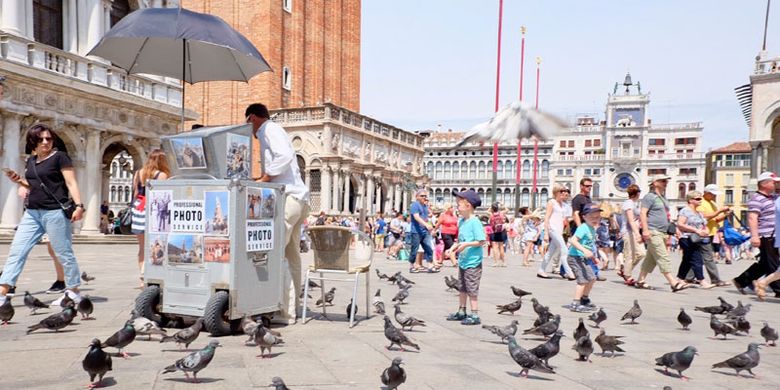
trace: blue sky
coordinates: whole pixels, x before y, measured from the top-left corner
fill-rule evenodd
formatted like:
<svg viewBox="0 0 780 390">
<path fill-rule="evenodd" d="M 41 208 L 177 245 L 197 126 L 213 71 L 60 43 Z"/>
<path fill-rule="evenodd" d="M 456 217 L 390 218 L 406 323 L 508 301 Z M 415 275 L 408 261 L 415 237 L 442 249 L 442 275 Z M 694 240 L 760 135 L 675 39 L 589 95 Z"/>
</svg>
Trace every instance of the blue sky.
<svg viewBox="0 0 780 390">
<path fill-rule="evenodd" d="M 748 82 L 755 58 L 761 47 L 766 1 L 663 0 L 577 1 L 505 0 L 502 38 L 501 105 L 519 98 L 520 26 L 527 26 L 524 99 L 533 102 L 535 85 L 535 56 L 542 57 L 539 107 L 568 119 L 582 113 L 596 114 L 602 119 L 606 100 L 616 81 L 622 81 L 627 71 L 650 93 L 651 102 L 649 114 L 654 123 L 704 122 L 704 148 L 717 147 L 748 138 L 748 131 L 732 89 Z M 444 128 L 465 129 L 489 117 L 494 109 L 498 0 L 363 0 L 362 21 L 361 113 L 408 130 L 433 129 L 440 123 Z M 775 4 L 771 12 L 767 48 L 770 54 L 780 55 L 780 5 Z"/>
</svg>

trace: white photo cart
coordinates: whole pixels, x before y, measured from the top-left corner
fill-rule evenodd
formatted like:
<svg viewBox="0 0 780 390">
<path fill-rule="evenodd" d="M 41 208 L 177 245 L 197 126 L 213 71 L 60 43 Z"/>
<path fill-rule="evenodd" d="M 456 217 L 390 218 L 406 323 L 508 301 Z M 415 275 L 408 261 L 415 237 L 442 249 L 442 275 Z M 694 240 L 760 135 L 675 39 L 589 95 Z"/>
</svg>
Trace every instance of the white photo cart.
<svg viewBox="0 0 780 390">
<path fill-rule="evenodd" d="M 245 315 L 251 317 L 262 315 L 264 320 L 281 308 L 284 273 L 283 263 L 285 226 L 284 221 L 285 188 L 279 184 L 259 183 L 250 180 L 252 154 L 250 125 L 205 128 L 162 138 L 163 145 L 173 173 L 169 180 L 152 180 L 147 182 L 145 202 L 146 215 L 144 281 L 145 287 L 136 300 L 136 310 L 144 317 L 163 323 L 175 318 L 202 318 L 206 328 L 214 337 L 238 332 L 240 319 Z"/>
</svg>

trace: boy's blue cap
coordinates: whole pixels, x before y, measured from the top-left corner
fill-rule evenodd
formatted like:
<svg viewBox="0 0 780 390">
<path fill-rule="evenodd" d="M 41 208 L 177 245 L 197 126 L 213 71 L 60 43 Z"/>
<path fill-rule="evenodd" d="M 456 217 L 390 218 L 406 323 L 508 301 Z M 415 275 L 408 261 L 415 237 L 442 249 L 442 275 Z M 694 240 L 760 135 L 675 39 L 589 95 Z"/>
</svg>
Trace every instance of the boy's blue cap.
<svg viewBox="0 0 780 390">
<path fill-rule="evenodd" d="M 480 198 L 476 191 L 472 190 L 463 191 L 459 192 L 454 190 L 454 196 L 464 199 L 470 203 L 475 210 L 477 207 L 481 206 L 482 203 Z"/>
<path fill-rule="evenodd" d="M 590 204 L 588 204 L 583 208 L 582 215 L 585 215 L 596 212 L 601 213 L 603 210 L 597 207 Z"/>
</svg>

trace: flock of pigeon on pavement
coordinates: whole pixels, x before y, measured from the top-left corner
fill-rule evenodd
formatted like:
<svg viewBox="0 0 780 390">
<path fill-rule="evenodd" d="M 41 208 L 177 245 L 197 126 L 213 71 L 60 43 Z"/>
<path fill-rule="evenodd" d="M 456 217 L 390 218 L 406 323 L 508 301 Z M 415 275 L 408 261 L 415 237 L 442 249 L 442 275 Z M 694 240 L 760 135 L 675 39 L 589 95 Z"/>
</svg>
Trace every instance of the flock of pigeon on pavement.
<svg viewBox="0 0 780 390">
<path fill-rule="evenodd" d="M 523 331 L 521 335 L 542 336 L 546 341 L 530 350 L 520 346 L 515 337 L 519 328 L 519 321 L 513 320 L 507 326 L 481 325 L 508 345 L 509 356 L 522 368 L 518 376 L 527 377 L 530 369 L 547 374 L 555 374 L 555 368 L 549 362 L 560 352 L 560 341 L 565 332 L 560 328 L 561 316 L 553 313 L 535 298 L 530 298 L 536 317 L 532 327 Z M 92 340 L 82 364 L 90 379 L 89 388 L 100 386 L 104 375 L 112 369 L 112 358 L 103 348 L 117 348 L 117 356 L 128 357 L 124 349 L 134 341 L 137 336 L 160 336 L 160 343 L 171 341 L 187 348 L 197 339 L 203 327 L 203 320 L 199 319 L 193 324 L 170 335 L 155 322 L 140 316 L 134 310 L 124 326 L 103 342 L 96 338 Z M 409 297 L 415 282 L 403 276 L 400 270 L 389 277 L 376 269 L 378 278 L 398 286 L 399 290 L 392 299 L 394 310 L 394 318 L 400 327 L 396 327 L 386 312 L 380 289 L 376 293 L 372 302 L 375 313 L 384 316 L 384 335 L 390 343 L 386 348 L 390 350 L 396 346 L 403 352 L 407 346 L 420 352 L 420 346 L 403 332 L 426 326 L 425 321 L 403 311 L 401 307 Z M 594 352 L 594 342 L 601 348 L 601 357 L 614 357 L 616 353 L 627 353 L 621 346 L 625 343 L 623 336 L 607 335 L 601 324 L 609 317 L 601 307 L 587 318 L 600 333 L 592 340 L 584 318 L 580 318 L 578 325 L 573 333 L 574 348 L 581 361 L 591 362 L 590 357 Z M 747 319 L 751 305 L 743 305 L 740 300 L 735 307 L 718 296 L 719 304 L 711 306 L 695 307 L 694 310 L 710 314 L 710 325 L 715 337 L 749 333 L 751 325 Z M 28 327 L 27 334 L 43 329 L 57 332 L 71 324 L 79 312 L 83 321 L 90 319 L 94 306 L 87 295 L 77 304 L 66 296 L 61 303 L 62 311 L 51 315 Z M 180 371 L 197 383 L 197 373 L 207 367 L 213 358 L 217 347 L 221 346 L 218 340 L 212 338 L 203 349 L 190 353 L 162 370 L 163 374 Z M 281 334 L 245 316 L 241 321 L 241 328 L 249 338 L 244 344 L 253 343 L 261 349 L 258 358 L 270 358 L 272 347 L 284 343 Z M 756 377 L 752 370 L 759 365 L 761 343 L 749 343 L 746 351 L 721 362 L 712 364 L 712 368 L 734 369 L 739 377 L 744 370 Z M 698 351 L 695 346 L 687 346 L 683 350 L 670 352 L 655 359 L 656 366 L 663 366 L 666 373 L 672 368 L 683 381 L 689 379 L 682 373 L 691 366 Z M 401 367 L 403 360 L 397 356 L 379 378 L 388 390 L 396 389 L 406 381 L 406 371 Z M 533 294 L 511 285 L 511 291 L 516 298 L 508 304 L 495 306 L 498 314 L 513 314 L 522 308 L 522 297 Z M 10 294 L 4 304 L 0 306 L 0 320 L 5 326 L 15 316 Z M 37 310 L 51 308 L 26 291 L 23 301 L 34 316 Z M 765 322 L 759 333 L 768 346 L 775 346 L 779 334 Z M 644 314 L 638 301 L 634 300 L 633 306 L 619 319 L 633 323 Z M 682 307 L 677 317 L 681 330 L 687 331 L 693 320 Z M 458 291 L 461 283 L 457 278 L 445 276 L 444 280 L 448 291 Z M 332 287 L 316 305 L 332 305 L 336 290 Z M 280 377 L 274 377 L 270 386 L 278 390 L 284 390 L 288 387 Z M 81 277 L 86 283 L 95 279 L 84 272 Z M 315 282 L 309 281 L 311 288 L 321 288 Z M 347 309 L 348 317 L 352 309 L 353 301 Z"/>
</svg>

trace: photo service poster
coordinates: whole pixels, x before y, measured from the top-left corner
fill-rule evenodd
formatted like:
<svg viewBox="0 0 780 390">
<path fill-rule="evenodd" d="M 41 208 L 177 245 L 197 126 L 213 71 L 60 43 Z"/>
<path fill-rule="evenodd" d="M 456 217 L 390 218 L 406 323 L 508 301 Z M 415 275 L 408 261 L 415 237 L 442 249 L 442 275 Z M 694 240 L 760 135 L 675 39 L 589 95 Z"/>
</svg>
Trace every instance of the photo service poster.
<svg viewBox="0 0 780 390">
<path fill-rule="evenodd" d="M 205 212 L 206 218 L 205 233 L 211 235 L 227 235 L 229 230 L 229 191 L 205 191 Z"/>
<path fill-rule="evenodd" d="M 171 200 L 171 231 L 179 233 L 203 233 L 205 230 L 205 222 L 204 201 L 200 199 L 193 200 Z"/>
<path fill-rule="evenodd" d="M 203 264 L 203 253 L 202 236 L 198 235 L 184 234 L 170 234 L 168 237 L 168 260 L 169 264 Z"/>
<path fill-rule="evenodd" d="M 249 158 L 249 154 L 251 146 L 249 137 L 235 134 L 228 135 L 226 159 L 227 163 L 227 178 L 232 178 L 237 177 L 243 179 L 248 179 L 250 173 Z"/>
<path fill-rule="evenodd" d="M 147 226 L 150 232 L 155 233 L 165 233 L 170 232 L 170 206 L 173 195 L 172 190 L 150 190 L 147 199 L 147 207 L 150 207 L 149 219 L 147 222 Z"/>
<path fill-rule="evenodd" d="M 246 225 L 246 233 L 247 252 L 265 251 L 269 251 L 273 249 L 273 238 L 274 224 L 273 220 L 269 219 L 267 220 L 247 220 Z"/>
</svg>

